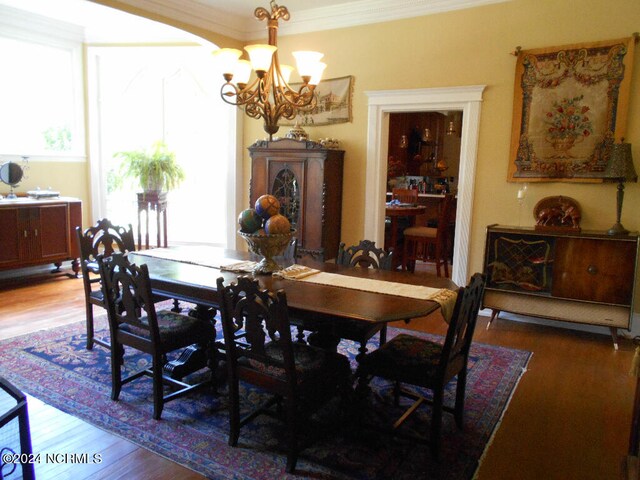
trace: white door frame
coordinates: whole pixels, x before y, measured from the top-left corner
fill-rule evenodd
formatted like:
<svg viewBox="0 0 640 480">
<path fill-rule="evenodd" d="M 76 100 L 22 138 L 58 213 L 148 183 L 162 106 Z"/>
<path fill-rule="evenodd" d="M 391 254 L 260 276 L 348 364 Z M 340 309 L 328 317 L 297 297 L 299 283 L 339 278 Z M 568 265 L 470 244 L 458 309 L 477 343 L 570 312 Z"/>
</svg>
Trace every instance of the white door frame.
<svg viewBox="0 0 640 480">
<path fill-rule="evenodd" d="M 485 85 L 472 86 L 399 90 L 371 91 L 364 92 L 368 98 L 368 130 L 365 198 L 366 212 L 364 226 L 364 237 L 375 241 L 380 246 L 384 241 L 384 229 L 388 146 L 389 114 L 396 112 L 462 111 L 461 143 L 454 250 L 452 272 L 452 280 L 459 285 L 466 285 L 468 278 L 468 267 L 469 247 L 474 190 L 480 115 L 482 98 Z"/>
</svg>

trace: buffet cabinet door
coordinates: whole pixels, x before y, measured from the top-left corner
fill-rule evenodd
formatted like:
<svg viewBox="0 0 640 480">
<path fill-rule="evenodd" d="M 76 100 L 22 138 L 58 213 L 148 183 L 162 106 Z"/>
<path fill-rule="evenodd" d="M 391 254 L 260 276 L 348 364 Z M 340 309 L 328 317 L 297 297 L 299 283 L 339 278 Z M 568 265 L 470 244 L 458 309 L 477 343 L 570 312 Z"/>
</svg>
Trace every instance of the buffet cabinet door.
<svg viewBox="0 0 640 480">
<path fill-rule="evenodd" d="M 554 273 L 552 295 L 558 297 L 612 304 L 630 305 L 632 300 L 634 280 L 636 249 L 636 241 L 613 239 L 609 240 L 565 237 L 556 239 Z"/>
</svg>

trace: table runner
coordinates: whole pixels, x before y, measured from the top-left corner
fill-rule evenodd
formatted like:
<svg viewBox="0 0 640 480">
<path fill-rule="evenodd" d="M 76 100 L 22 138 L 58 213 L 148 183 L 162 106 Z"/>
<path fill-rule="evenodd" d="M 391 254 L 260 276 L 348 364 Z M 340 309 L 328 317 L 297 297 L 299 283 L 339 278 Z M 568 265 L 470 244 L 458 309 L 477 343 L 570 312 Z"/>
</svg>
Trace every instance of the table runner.
<svg viewBox="0 0 640 480">
<path fill-rule="evenodd" d="M 457 292 L 447 289 L 442 289 L 423 286 L 343 275 L 326 272 L 300 265 L 294 265 L 272 275 L 289 280 L 306 282 L 370 292 L 380 293 L 418 299 L 435 301 L 440 305 L 445 321 L 449 324 L 457 296 Z"/>
</svg>

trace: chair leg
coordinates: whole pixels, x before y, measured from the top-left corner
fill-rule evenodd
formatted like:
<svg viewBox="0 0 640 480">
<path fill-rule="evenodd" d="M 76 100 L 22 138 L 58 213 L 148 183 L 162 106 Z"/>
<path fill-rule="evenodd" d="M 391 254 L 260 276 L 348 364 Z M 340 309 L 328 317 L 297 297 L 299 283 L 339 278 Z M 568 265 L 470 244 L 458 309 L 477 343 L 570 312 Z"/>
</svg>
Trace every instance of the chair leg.
<svg viewBox="0 0 640 480">
<path fill-rule="evenodd" d="M 239 399 L 239 383 L 237 378 L 229 378 L 229 412 L 230 418 L 229 422 L 230 426 L 230 430 L 228 444 L 233 447 L 237 446 L 239 435 L 240 424 Z"/>
<path fill-rule="evenodd" d="M 123 346 L 112 341 L 111 348 L 111 360 L 112 382 L 111 400 L 117 401 L 122 388 L 121 367 L 123 363 L 124 350 Z"/>
<path fill-rule="evenodd" d="M 366 354 L 368 350 L 366 346 L 367 344 L 367 340 L 365 339 L 359 342 L 360 345 L 358 349 L 358 354 L 356 354 L 356 361 L 360 361 Z"/>
<path fill-rule="evenodd" d="M 458 374 L 456 392 L 456 396 L 454 414 L 455 419 L 457 426 L 461 429 L 463 429 L 463 421 L 464 407 L 466 384 L 466 380 L 467 372 L 465 367 Z"/>
<path fill-rule="evenodd" d="M 393 395 L 394 393 L 394 404 L 396 407 L 399 406 L 400 400 L 400 392 L 401 394 L 400 382 L 396 381 L 394 384 Z"/>
<path fill-rule="evenodd" d="M 163 365 L 159 359 L 154 358 L 153 363 L 153 396 L 154 401 L 153 418 L 158 421 L 161 417 L 164 404 L 163 393 L 163 383 L 162 372 Z"/>
<path fill-rule="evenodd" d="M 86 348 L 88 350 L 92 350 L 94 343 L 94 329 L 93 310 L 93 306 L 90 302 L 86 302 L 86 329 L 87 333 Z"/>
<path fill-rule="evenodd" d="M 403 244 L 403 250 L 402 259 L 401 270 L 403 271 L 407 270 L 409 260 L 408 259 L 408 245 L 411 241 L 405 238 Z"/>
<path fill-rule="evenodd" d="M 442 421 L 443 401 L 443 388 L 436 388 L 433 392 L 433 400 L 430 437 L 431 450 L 435 458 L 439 459 L 440 441 L 440 434 Z"/>
<path fill-rule="evenodd" d="M 380 332 L 379 341 L 379 346 L 381 346 L 385 344 L 386 343 L 387 333 L 387 324 L 384 324 Z"/>
<path fill-rule="evenodd" d="M 297 439 L 296 404 L 295 399 L 289 396 L 286 400 L 286 412 L 288 436 L 288 443 L 289 443 L 287 456 L 286 473 L 293 473 L 295 469 L 297 461 L 298 451 Z"/>
</svg>

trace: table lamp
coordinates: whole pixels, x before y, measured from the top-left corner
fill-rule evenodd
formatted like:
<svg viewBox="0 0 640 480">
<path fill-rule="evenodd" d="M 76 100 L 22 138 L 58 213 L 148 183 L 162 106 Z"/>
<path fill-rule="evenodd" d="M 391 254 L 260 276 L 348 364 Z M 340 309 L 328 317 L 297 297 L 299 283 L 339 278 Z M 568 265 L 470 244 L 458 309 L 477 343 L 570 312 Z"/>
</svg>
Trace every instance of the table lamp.
<svg viewBox="0 0 640 480">
<path fill-rule="evenodd" d="M 621 213 L 624 195 L 624 182 L 637 182 L 638 176 L 634 168 L 631 150 L 631 144 L 625 143 L 623 138 L 621 142 L 612 146 L 611 153 L 607 169 L 604 176 L 605 181 L 610 182 L 618 182 L 617 191 L 617 212 L 616 223 L 606 232 L 610 235 L 624 235 L 630 233 L 621 225 Z"/>
</svg>

